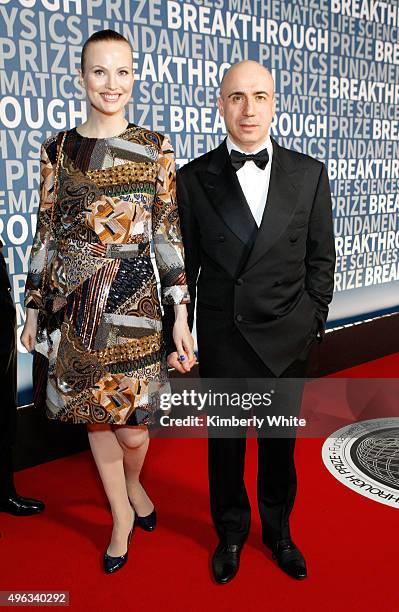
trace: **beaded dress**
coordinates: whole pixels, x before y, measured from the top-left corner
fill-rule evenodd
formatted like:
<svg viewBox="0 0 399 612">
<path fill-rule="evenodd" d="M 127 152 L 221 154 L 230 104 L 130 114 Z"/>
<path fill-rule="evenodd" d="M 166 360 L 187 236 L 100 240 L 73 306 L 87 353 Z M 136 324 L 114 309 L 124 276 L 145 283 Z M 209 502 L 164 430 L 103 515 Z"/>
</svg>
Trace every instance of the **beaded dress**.
<svg viewBox="0 0 399 612">
<path fill-rule="evenodd" d="M 154 421 L 157 398 L 167 380 L 166 360 L 162 341 L 161 302 L 165 305 L 189 303 L 183 259 L 183 251 L 176 199 L 174 154 L 169 138 L 130 123 L 126 130 L 117 137 L 98 139 L 83 137 L 74 129 L 67 131 L 62 148 L 63 132 L 51 137 L 41 147 L 40 206 L 26 287 L 25 305 L 29 308 L 40 308 L 35 350 L 50 358 L 46 403 L 48 417 L 71 423 L 147 424 Z M 53 203 L 54 180 L 58 158 L 57 193 Z"/>
</svg>

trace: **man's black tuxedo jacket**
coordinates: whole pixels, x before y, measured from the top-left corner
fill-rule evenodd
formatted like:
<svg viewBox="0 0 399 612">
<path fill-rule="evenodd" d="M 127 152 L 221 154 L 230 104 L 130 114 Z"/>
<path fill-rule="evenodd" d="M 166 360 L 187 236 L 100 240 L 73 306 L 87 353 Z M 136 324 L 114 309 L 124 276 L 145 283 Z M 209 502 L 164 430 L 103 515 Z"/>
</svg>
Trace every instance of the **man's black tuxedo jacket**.
<svg viewBox="0 0 399 612">
<path fill-rule="evenodd" d="M 225 141 L 217 148 L 182 167 L 177 174 L 177 195 L 185 250 L 186 272 L 191 299 L 190 316 L 192 322 L 195 300 L 197 304 L 199 363 L 216 364 L 215 354 L 230 360 L 228 338 L 234 325 L 267 367 L 278 376 L 307 349 L 316 335 L 322 336 L 333 291 L 335 257 L 330 190 L 326 168 L 322 163 L 306 155 L 285 149 L 272 140 L 273 154 L 269 190 L 263 218 L 258 230 L 230 161 Z M 206 367 L 207 375 L 218 376 L 218 372 Z M 175 350 L 169 342 L 168 352 Z M 165 320 L 170 322 L 170 311 Z"/>
</svg>

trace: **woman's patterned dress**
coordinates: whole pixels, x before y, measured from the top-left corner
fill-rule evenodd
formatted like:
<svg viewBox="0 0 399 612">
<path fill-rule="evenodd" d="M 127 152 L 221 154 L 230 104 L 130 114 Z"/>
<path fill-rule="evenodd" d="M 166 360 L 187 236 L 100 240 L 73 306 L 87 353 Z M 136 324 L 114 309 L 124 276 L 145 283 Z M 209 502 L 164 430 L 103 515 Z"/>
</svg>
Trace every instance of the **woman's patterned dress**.
<svg viewBox="0 0 399 612">
<path fill-rule="evenodd" d="M 41 148 L 41 169 L 40 208 L 27 281 L 25 303 L 26 307 L 45 309 L 49 316 L 39 314 L 36 350 L 50 359 L 46 403 L 48 417 L 74 423 L 144 424 L 153 423 L 158 394 L 167 380 L 166 360 L 162 347 L 161 307 L 158 295 L 156 269 L 159 275 L 162 303 L 166 305 L 189 302 L 183 259 L 183 252 L 175 193 L 175 169 L 174 154 L 170 141 L 161 134 L 131 124 L 119 137 L 100 139 L 82 137 L 75 128 L 67 132 L 60 158 L 58 192 L 51 221 L 55 167 L 63 133 L 50 137 Z"/>
</svg>

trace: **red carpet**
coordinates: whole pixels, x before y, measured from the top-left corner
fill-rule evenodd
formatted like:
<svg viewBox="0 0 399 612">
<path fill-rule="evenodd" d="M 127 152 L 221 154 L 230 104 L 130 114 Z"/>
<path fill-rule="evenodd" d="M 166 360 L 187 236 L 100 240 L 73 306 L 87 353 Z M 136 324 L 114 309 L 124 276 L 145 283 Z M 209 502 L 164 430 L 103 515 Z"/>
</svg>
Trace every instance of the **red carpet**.
<svg viewBox="0 0 399 612">
<path fill-rule="evenodd" d="M 72 610 L 181 611 L 213 610 L 322 611 L 397 610 L 397 528 L 398 514 L 393 508 L 371 501 L 341 485 L 324 468 L 320 455 L 322 440 L 299 440 L 296 453 L 299 478 L 299 489 L 292 521 L 294 539 L 306 554 L 310 577 L 300 584 L 284 575 L 276 566 L 261 544 L 255 492 L 256 456 L 256 440 L 248 440 L 247 466 L 247 483 L 253 509 L 251 533 L 242 555 L 240 572 L 232 583 L 220 587 L 212 582 L 209 568 L 210 554 L 217 540 L 210 522 L 208 507 L 206 440 L 169 440 L 152 440 L 142 480 L 156 503 L 160 524 L 154 534 L 136 530 L 132 542 L 128 565 L 116 575 L 106 576 L 102 573 L 101 556 L 111 533 L 111 519 L 89 453 L 84 453 L 19 472 L 16 476 L 18 489 L 22 494 L 40 497 L 46 501 L 47 511 L 41 516 L 17 518 L 0 513 L 1 528 L 0 551 L 1 557 L 0 590 L 69 590 Z M 372 377 L 397 376 L 399 358 L 398 354 L 339 374 Z"/>
</svg>

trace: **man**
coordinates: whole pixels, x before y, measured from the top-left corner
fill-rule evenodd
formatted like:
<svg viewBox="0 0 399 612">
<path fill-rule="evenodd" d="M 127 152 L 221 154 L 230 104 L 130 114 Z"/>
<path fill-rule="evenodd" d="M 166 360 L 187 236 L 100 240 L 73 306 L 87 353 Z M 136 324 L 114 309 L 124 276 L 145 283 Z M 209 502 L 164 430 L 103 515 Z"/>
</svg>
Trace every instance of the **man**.
<svg viewBox="0 0 399 612">
<path fill-rule="evenodd" d="M 19 496 L 15 490 L 13 473 L 12 448 L 15 441 L 16 429 L 16 337 L 15 333 L 16 317 L 15 308 L 10 293 L 11 289 L 7 273 L 5 261 L 1 251 L 3 245 L 0 240 L 0 376 L 2 387 L 1 391 L 2 397 L 0 407 L 0 512 L 5 512 L 17 516 L 25 516 L 40 513 L 44 508 L 44 504 L 40 501 Z"/>
<path fill-rule="evenodd" d="M 197 326 L 200 375 L 207 378 L 265 378 L 278 377 L 301 378 L 305 376 L 307 355 L 314 338 L 322 337 L 333 291 L 334 249 L 330 189 L 326 169 L 322 163 L 305 155 L 282 148 L 270 137 L 269 130 L 275 111 L 274 83 L 271 74 L 255 61 L 244 61 L 230 67 L 222 80 L 218 106 L 227 128 L 228 138 L 217 148 L 184 166 L 178 173 L 177 191 L 186 259 L 186 268 L 191 298 L 191 315 L 197 298 Z M 209 472 L 211 512 L 220 540 L 213 557 L 212 567 L 216 582 L 227 583 L 238 571 L 241 550 L 249 531 L 250 508 L 243 477 L 246 439 L 242 438 L 209 439 Z M 285 439 L 258 437 L 258 501 L 264 544 L 271 549 L 281 569 L 297 580 L 307 576 L 305 560 L 290 536 L 289 517 L 296 493 L 296 478 L 294 460 L 294 437 Z M 182 371 L 173 344 L 169 341 L 169 364 Z"/>
</svg>

